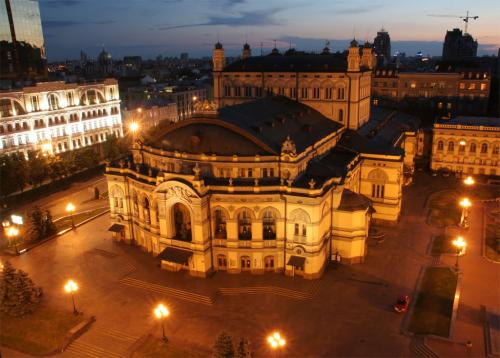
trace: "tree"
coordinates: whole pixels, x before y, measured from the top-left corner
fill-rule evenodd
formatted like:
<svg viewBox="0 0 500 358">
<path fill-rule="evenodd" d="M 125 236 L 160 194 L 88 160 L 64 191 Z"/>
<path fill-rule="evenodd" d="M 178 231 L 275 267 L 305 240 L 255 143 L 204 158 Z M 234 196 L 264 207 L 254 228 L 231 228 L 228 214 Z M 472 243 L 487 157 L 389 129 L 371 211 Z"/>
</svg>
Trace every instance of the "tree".
<svg viewBox="0 0 500 358">
<path fill-rule="evenodd" d="M 237 345 L 235 355 L 236 358 L 251 358 L 251 352 L 249 339 L 245 337 L 241 337 Z"/>
<path fill-rule="evenodd" d="M 33 312 L 39 304 L 42 293 L 42 289 L 36 286 L 26 273 L 20 270 L 16 270 L 7 260 L 3 266 L 0 277 L 0 312 L 13 316 L 23 316 Z"/>
<path fill-rule="evenodd" d="M 223 330 L 217 337 L 213 347 L 212 358 L 235 358 L 233 342 L 231 337 Z"/>
<path fill-rule="evenodd" d="M 30 222 L 30 232 L 32 240 L 37 241 L 43 239 L 45 236 L 45 222 L 41 209 L 37 206 L 35 206 L 29 216 Z"/>
<path fill-rule="evenodd" d="M 47 179 L 49 173 L 47 160 L 41 152 L 31 152 L 30 157 L 28 163 L 28 167 L 30 168 L 29 172 L 29 176 L 31 184 L 36 187 L 42 184 L 45 179 Z"/>
<path fill-rule="evenodd" d="M 47 237 L 55 234 L 57 229 L 56 228 L 55 224 L 53 223 L 52 216 L 49 210 L 46 210 L 45 212 L 44 225 L 44 237 Z"/>
</svg>

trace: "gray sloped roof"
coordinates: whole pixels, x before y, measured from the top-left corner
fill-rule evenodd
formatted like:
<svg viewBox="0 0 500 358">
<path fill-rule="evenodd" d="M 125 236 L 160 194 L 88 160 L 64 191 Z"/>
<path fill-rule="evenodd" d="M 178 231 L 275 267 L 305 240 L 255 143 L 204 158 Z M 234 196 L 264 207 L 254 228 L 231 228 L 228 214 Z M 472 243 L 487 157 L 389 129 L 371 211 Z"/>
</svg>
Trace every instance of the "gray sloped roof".
<svg viewBox="0 0 500 358">
<path fill-rule="evenodd" d="M 224 68 L 224 72 L 347 72 L 347 60 L 345 55 L 341 54 L 298 54 L 296 55 L 271 55 L 250 57 L 246 59 L 242 59 L 234 62 L 228 65 Z"/>
<path fill-rule="evenodd" d="M 272 96 L 241 104 L 222 108 L 219 112 L 218 118 L 223 121 L 230 123 L 246 131 L 266 144 L 278 153 L 281 153 L 281 147 L 288 135 L 292 139 L 296 146 L 298 154 L 308 147 L 341 128 L 341 124 L 334 122 L 308 106 L 282 96 Z"/>
<path fill-rule="evenodd" d="M 372 139 L 369 139 L 361 135 L 355 131 L 349 129 L 344 132 L 341 139 L 336 146 L 346 149 L 351 150 L 356 153 L 370 154 L 387 155 L 392 155 L 397 156 L 404 155 L 404 151 L 400 148 L 396 148 L 391 145 L 384 143 L 379 143 Z"/>
</svg>

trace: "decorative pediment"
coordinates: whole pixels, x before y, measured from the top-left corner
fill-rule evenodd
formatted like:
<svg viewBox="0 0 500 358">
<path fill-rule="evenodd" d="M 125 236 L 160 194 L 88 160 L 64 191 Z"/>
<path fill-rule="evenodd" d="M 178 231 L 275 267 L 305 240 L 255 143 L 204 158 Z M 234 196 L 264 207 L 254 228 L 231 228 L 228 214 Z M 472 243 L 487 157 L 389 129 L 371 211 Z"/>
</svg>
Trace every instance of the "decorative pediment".
<svg viewBox="0 0 500 358">
<path fill-rule="evenodd" d="M 290 136 L 287 136 L 286 140 L 282 143 L 281 152 L 281 154 L 287 154 L 293 156 L 297 155 L 296 154 L 296 146 L 292 139 L 291 140 Z"/>
<path fill-rule="evenodd" d="M 216 103 L 212 101 L 212 102 L 207 101 L 209 100 L 205 100 L 202 102 L 196 102 L 194 105 L 194 109 L 195 113 L 204 114 L 214 114 L 216 115 L 218 111 L 218 107 Z"/>
</svg>

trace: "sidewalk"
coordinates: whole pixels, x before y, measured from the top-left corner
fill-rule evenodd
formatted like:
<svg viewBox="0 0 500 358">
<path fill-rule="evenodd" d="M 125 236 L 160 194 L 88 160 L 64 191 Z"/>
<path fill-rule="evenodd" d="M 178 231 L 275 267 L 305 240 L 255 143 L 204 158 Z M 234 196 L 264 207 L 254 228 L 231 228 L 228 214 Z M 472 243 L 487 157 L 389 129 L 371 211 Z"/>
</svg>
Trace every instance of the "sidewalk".
<svg viewBox="0 0 500 358">
<path fill-rule="evenodd" d="M 435 352 L 444 357 L 471 357 L 486 356 L 483 318 L 481 304 L 488 309 L 497 309 L 500 301 L 500 291 L 499 287 L 500 277 L 500 266 L 487 260 L 482 256 L 483 234 L 483 218 L 481 205 L 477 203 L 470 212 L 470 228 L 464 232 L 464 237 L 467 243 L 467 253 L 459 259 L 462 282 L 461 298 L 458 309 L 456 321 L 454 322 L 453 333 L 451 342 L 433 339 L 429 339 L 428 344 Z M 450 266 L 454 265 L 456 257 L 448 255 L 442 255 L 442 262 Z M 466 341 L 472 341 L 472 347 L 466 347 Z"/>
</svg>

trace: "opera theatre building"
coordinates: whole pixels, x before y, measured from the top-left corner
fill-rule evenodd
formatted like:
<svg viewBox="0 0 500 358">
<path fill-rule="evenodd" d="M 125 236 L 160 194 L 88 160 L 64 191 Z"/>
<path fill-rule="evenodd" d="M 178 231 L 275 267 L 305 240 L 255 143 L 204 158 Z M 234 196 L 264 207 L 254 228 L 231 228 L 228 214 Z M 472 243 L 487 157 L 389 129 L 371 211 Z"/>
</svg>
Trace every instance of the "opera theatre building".
<svg viewBox="0 0 500 358">
<path fill-rule="evenodd" d="M 113 224 L 110 229 L 116 239 L 138 245 L 161 261 L 162 267 L 169 270 L 188 270 L 192 275 L 204 277 L 216 271 L 262 273 L 268 271 L 312 278 L 319 277 L 330 260 L 338 260 L 344 263 L 361 263 L 367 254 L 366 241 L 372 220 L 397 221 L 400 214 L 402 192 L 404 151 L 390 146 L 385 147 L 370 141 L 339 121 L 329 117 L 307 104 L 282 95 L 274 95 L 225 106 L 207 102 L 198 104 L 195 117 L 172 125 L 135 142 L 130 159 L 109 164 L 106 171 Z"/>
</svg>

